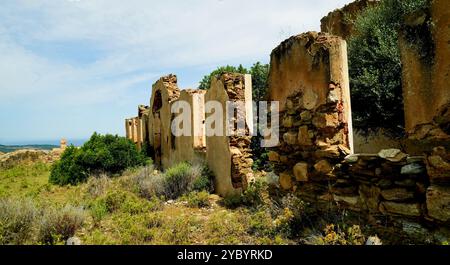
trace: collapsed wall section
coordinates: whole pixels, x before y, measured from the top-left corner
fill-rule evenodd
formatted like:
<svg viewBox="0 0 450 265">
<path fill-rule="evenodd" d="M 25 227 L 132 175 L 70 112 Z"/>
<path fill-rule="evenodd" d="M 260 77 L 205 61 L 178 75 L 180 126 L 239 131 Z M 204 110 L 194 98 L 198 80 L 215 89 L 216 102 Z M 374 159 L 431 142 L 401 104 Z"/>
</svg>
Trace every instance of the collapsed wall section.
<svg viewBox="0 0 450 265">
<path fill-rule="evenodd" d="M 332 175 L 334 165 L 344 157 L 352 152 L 352 129 L 346 43 L 342 38 L 323 33 L 309 32 L 300 35 L 294 36 L 285 41 L 272 52 L 269 79 L 269 100 L 280 102 L 280 144 L 269 153 L 269 160 L 273 163 L 275 171 L 279 174 L 281 187 L 286 190 L 306 189 L 309 181 L 316 181 L 321 184 L 314 187 L 326 188 L 326 182 Z"/>
<path fill-rule="evenodd" d="M 253 116 L 251 104 L 252 100 L 252 93 L 251 76 L 239 74 L 226 73 L 212 80 L 210 89 L 206 92 L 205 99 L 207 106 L 212 102 L 216 102 L 215 107 L 210 108 L 206 107 L 206 120 L 205 124 L 207 133 L 206 142 L 206 159 L 210 170 L 214 173 L 215 179 L 214 181 L 216 193 L 222 196 L 227 196 L 241 193 L 246 187 L 253 177 L 252 168 L 253 161 L 251 158 L 251 151 L 250 147 Z M 230 135 L 226 132 L 229 125 L 227 121 L 227 102 L 243 103 L 232 116 L 230 121 L 244 120 L 245 124 L 244 135 Z"/>
<path fill-rule="evenodd" d="M 339 36 L 347 40 L 350 36 L 354 34 L 354 20 L 365 10 L 376 5 L 381 1 L 377 0 L 357 0 L 343 7 L 344 8 L 337 9 L 329 13 L 328 15 L 321 19 L 321 31 L 334 35 Z"/>
</svg>

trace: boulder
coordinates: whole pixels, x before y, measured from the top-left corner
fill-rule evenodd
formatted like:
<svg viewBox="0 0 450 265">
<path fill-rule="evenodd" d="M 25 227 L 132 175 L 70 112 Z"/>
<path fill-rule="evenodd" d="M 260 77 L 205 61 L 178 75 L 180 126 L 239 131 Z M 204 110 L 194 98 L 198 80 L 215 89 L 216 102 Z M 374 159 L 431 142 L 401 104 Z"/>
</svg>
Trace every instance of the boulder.
<svg viewBox="0 0 450 265">
<path fill-rule="evenodd" d="M 427 190 L 426 197 L 426 203 L 429 216 L 439 221 L 446 222 L 450 220 L 450 187 L 443 187 L 435 185 L 431 185 Z"/>
<path fill-rule="evenodd" d="M 308 180 L 308 164 L 304 162 L 299 162 L 301 163 L 298 163 L 294 166 L 293 171 L 297 181 L 302 182 L 307 182 Z"/>
</svg>

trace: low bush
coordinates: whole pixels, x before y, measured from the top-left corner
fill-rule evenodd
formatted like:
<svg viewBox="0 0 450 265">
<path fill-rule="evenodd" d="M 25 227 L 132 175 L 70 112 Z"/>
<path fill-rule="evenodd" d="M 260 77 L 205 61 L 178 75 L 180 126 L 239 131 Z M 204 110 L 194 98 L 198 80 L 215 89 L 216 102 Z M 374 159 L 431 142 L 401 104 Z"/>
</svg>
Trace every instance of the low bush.
<svg viewBox="0 0 450 265">
<path fill-rule="evenodd" d="M 310 243 L 317 245 L 365 245 L 365 236 L 362 234 L 360 226 L 356 225 L 351 226 L 346 230 L 341 230 L 339 226 L 335 226 L 334 223 L 326 226 L 322 235 L 314 237 Z"/>
<path fill-rule="evenodd" d="M 9 199 L 2 199 L 0 202 L 0 245 L 8 244 L 12 244 L 14 245 L 30 243 L 33 238 L 33 225 L 39 211 L 31 201 L 26 199 L 17 200 Z"/>
<path fill-rule="evenodd" d="M 10 198 L 0 200 L 0 244 L 11 244 L 15 245 L 24 244 L 54 244 L 61 243 L 74 235 L 77 230 L 82 226 L 85 219 L 85 215 L 82 209 L 73 207 L 68 205 L 61 209 L 50 206 L 44 206 L 38 207 L 31 201 L 27 199 L 14 199 Z"/>
<path fill-rule="evenodd" d="M 66 206 L 61 209 L 50 208 L 45 211 L 39 223 L 38 242 L 45 244 L 53 244 L 61 242 L 65 242 L 68 238 L 74 236 L 75 232 L 82 226 L 85 220 L 85 214 L 82 209 L 71 206 Z"/>
<path fill-rule="evenodd" d="M 89 175 L 97 175 L 103 173 L 111 175 L 123 172 L 127 168 L 144 165 L 146 161 L 144 155 L 138 151 L 135 145 L 129 139 L 122 137 L 110 135 L 100 135 L 94 132 L 89 141 L 84 144 L 80 149 L 70 145 L 64 152 L 60 160 L 53 165 L 49 181 L 54 184 L 63 185 L 74 185 L 87 180 Z"/>
<path fill-rule="evenodd" d="M 209 197 L 210 194 L 208 192 L 204 191 L 196 192 L 198 191 L 194 191 L 182 197 L 182 199 L 187 201 L 189 207 L 196 208 L 201 208 L 210 206 Z"/>
<path fill-rule="evenodd" d="M 193 166 L 187 163 L 180 163 L 166 170 L 166 172 L 162 173 L 158 171 L 155 172 L 151 166 L 143 167 L 138 173 L 133 176 L 132 181 L 136 187 L 137 192 L 143 197 L 147 198 L 160 197 L 164 197 L 167 199 L 175 199 L 185 194 L 195 191 L 201 192 L 202 191 L 210 192 L 214 189 L 212 187 L 211 174 L 207 168 L 208 167 L 197 165 Z"/>
</svg>

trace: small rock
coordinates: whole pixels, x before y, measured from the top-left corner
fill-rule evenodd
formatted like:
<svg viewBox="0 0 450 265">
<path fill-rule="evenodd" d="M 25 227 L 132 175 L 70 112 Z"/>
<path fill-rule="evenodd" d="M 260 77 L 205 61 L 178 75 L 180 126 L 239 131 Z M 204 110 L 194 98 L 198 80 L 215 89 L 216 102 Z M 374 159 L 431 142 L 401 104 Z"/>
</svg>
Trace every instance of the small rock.
<svg viewBox="0 0 450 265">
<path fill-rule="evenodd" d="M 284 116 L 283 122 L 283 126 L 287 128 L 291 128 L 293 126 L 294 120 L 292 116 L 286 116 L 285 118 Z"/>
<path fill-rule="evenodd" d="M 280 157 L 278 153 L 273 151 L 271 151 L 268 153 L 268 157 L 269 161 L 273 162 L 277 162 L 280 161 Z"/>
<path fill-rule="evenodd" d="M 327 97 L 327 103 L 331 104 L 335 104 L 338 103 L 339 99 L 338 95 L 336 91 L 337 90 L 330 90 Z"/>
<path fill-rule="evenodd" d="M 240 150 L 236 147 L 230 147 L 230 153 L 233 155 L 241 156 L 242 154 Z"/>
<path fill-rule="evenodd" d="M 291 175 L 287 172 L 286 172 L 279 174 L 279 178 L 280 186 L 285 190 L 289 190 L 292 188 L 293 182 L 292 184 L 292 179 Z"/>
<path fill-rule="evenodd" d="M 301 112 L 300 116 L 302 121 L 310 121 L 312 119 L 312 115 L 310 111 L 305 111 Z"/>
<path fill-rule="evenodd" d="M 425 167 L 422 165 L 417 163 L 414 163 L 406 165 L 401 168 L 401 174 L 405 175 L 420 174 L 425 173 L 426 171 Z"/>
<path fill-rule="evenodd" d="M 333 168 L 330 163 L 326 160 L 321 160 L 314 165 L 315 170 L 322 174 L 326 174 L 330 173 L 333 169 Z"/>
<path fill-rule="evenodd" d="M 297 142 L 297 133 L 292 132 L 288 132 L 283 135 L 283 139 L 287 144 L 291 145 L 295 145 Z"/>
<path fill-rule="evenodd" d="M 304 162 L 300 162 L 302 163 L 298 163 L 294 166 L 293 171 L 297 181 L 302 182 L 307 182 L 308 180 L 308 164 Z"/>
<path fill-rule="evenodd" d="M 67 245 L 81 245 L 81 240 L 77 237 L 71 237 L 67 239 L 66 244 Z"/>
<path fill-rule="evenodd" d="M 346 156 L 344 160 L 348 163 L 354 163 L 358 162 L 359 157 L 358 156 L 357 154 L 352 154 L 347 156 Z"/>
<path fill-rule="evenodd" d="M 327 128 L 335 128 L 339 126 L 339 118 L 337 113 L 317 113 L 313 119 L 312 122 L 314 126 L 320 129 Z"/>
<path fill-rule="evenodd" d="M 312 145 L 312 141 L 310 136 L 308 132 L 308 127 L 306 126 L 301 126 L 300 128 L 299 126 L 298 137 L 298 144 L 301 145 L 309 146 Z"/>
<path fill-rule="evenodd" d="M 308 89 L 306 89 L 303 96 L 303 107 L 308 110 L 311 110 L 315 108 L 317 104 L 319 96 L 310 88 Z"/>
<path fill-rule="evenodd" d="M 401 154 L 401 150 L 397 149 L 383 149 L 385 150 L 381 150 L 378 154 L 378 156 L 385 159 L 388 158 L 392 158 L 396 157 L 400 152 Z"/>
<path fill-rule="evenodd" d="M 376 236 L 372 236 L 368 238 L 365 245 L 382 245 L 382 241 Z"/>
</svg>

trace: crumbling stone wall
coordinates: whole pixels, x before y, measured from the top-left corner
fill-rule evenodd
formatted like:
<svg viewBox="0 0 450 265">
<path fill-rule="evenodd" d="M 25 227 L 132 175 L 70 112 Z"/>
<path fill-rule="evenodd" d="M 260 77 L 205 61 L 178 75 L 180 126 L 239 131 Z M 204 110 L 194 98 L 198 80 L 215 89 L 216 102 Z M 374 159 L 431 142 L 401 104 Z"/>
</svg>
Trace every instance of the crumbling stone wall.
<svg viewBox="0 0 450 265">
<path fill-rule="evenodd" d="M 187 90 L 182 90 L 178 100 L 186 102 L 189 104 L 191 111 L 190 119 L 192 122 L 190 126 L 190 136 L 181 136 L 175 137 L 172 156 L 172 164 L 188 161 L 189 162 L 196 162 L 200 163 L 206 160 L 206 147 L 205 124 L 204 126 L 205 118 L 205 98 L 206 90 L 193 90 L 189 89 Z"/>
<path fill-rule="evenodd" d="M 139 117 L 134 117 L 125 120 L 126 136 L 126 137 L 132 141 L 140 148 L 140 142 L 139 137 L 141 129 Z"/>
<path fill-rule="evenodd" d="M 325 17 L 321 19 L 321 31 L 334 35 L 339 36 L 347 40 L 354 32 L 354 21 L 363 11 L 369 7 L 372 7 L 379 3 L 379 0 L 358 0 L 347 5 L 340 9 L 337 9 L 331 12 Z"/>
<path fill-rule="evenodd" d="M 180 91 L 177 85 L 177 77 L 174 75 L 169 75 L 161 78 L 152 86 L 152 95 L 150 101 L 150 106 L 148 126 L 149 140 L 153 150 L 153 157 L 155 164 L 164 167 L 162 168 L 167 168 L 171 166 L 173 162 L 172 161 L 174 140 L 172 136 L 171 128 L 171 124 L 174 117 L 172 116 L 171 111 L 172 103 L 180 97 Z"/>
<path fill-rule="evenodd" d="M 449 146 L 450 138 L 450 91 L 447 87 L 450 81 L 450 50 L 449 46 L 450 38 L 450 17 L 448 1 L 434 0 L 431 4 L 431 14 L 415 14 L 405 19 L 406 28 L 400 32 L 399 44 L 402 62 L 402 77 L 405 113 L 405 127 L 411 139 L 426 142 L 423 146 L 426 152 L 437 145 Z M 428 16 L 431 16 L 432 28 L 427 28 Z M 417 30 L 417 35 L 411 35 L 412 29 L 423 29 L 427 30 Z M 427 51 L 419 45 L 425 42 Z M 430 145 L 427 141 L 434 141 Z"/>
<path fill-rule="evenodd" d="M 147 128 L 148 128 L 149 112 L 149 108 L 141 104 L 138 108 L 138 116 L 133 118 L 125 119 L 125 125 L 126 137 L 134 142 L 139 150 L 140 150 L 149 143 Z"/>
<path fill-rule="evenodd" d="M 253 116 L 251 104 L 252 100 L 252 95 L 251 76 L 249 75 L 226 73 L 212 80 L 211 85 L 205 96 L 205 101 L 218 101 L 221 105 L 222 110 L 215 110 L 206 114 L 206 131 L 209 128 L 216 128 L 217 125 L 209 122 L 208 118 L 220 111 L 226 116 L 227 110 L 227 101 L 237 102 L 238 101 L 245 102 L 245 106 L 237 110 L 236 119 L 243 118 L 246 122 L 245 132 L 246 136 L 227 136 L 227 121 L 225 117 L 222 121 L 223 131 L 218 133 L 221 135 L 207 135 L 206 139 L 207 153 L 206 157 L 209 168 L 215 174 L 215 189 L 218 194 L 223 196 L 227 196 L 240 193 L 246 187 L 253 176 L 252 169 L 251 148 L 250 150 L 251 137 L 249 133 L 253 126 Z"/>
<path fill-rule="evenodd" d="M 341 159 L 352 152 L 352 131 L 348 71 L 346 48 L 346 42 L 339 37 L 323 33 L 309 32 L 288 39 L 272 51 L 269 78 L 269 100 L 280 102 L 280 144 L 269 153 L 269 159 L 274 165 L 275 171 L 279 173 L 281 187 L 286 190 L 306 189 L 308 182 L 315 180 L 326 180 L 331 177 L 334 166 Z"/>
</svg>

